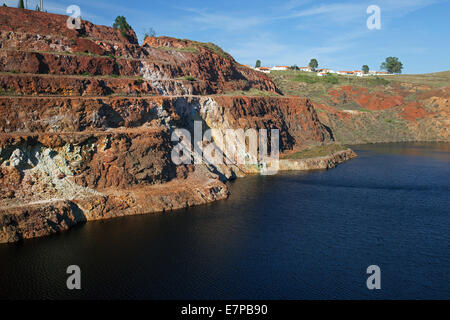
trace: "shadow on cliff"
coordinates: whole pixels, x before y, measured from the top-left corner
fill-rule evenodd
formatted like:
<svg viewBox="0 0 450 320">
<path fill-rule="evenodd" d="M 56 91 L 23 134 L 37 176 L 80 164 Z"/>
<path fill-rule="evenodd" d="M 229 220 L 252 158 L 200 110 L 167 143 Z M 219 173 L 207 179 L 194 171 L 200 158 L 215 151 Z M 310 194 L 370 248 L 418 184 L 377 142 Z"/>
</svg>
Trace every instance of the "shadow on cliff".
<svg viewBox="0 0 450 320">
<path fill-rule="evenodd" d="M 62 214 L 57 215 L 57 222 L 52 221 L 47 219 L 48 226 L 56 233 L 63 231 L 63 227 L 62 229 L 61 226 L 67 226 L 68 229 L 72 229 L 77 226 L 82 226 L 87 222 L 87 218 L 82 210 L 73 202 L 69 201 L 69 208 L 64 208 Z"/>
</svg>

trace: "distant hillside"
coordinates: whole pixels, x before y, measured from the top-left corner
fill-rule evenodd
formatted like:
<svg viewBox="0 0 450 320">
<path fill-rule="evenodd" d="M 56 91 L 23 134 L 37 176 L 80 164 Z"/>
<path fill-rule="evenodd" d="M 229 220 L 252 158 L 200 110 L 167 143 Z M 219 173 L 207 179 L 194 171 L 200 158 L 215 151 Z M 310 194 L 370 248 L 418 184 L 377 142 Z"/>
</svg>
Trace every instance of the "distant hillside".
<svg viewBox="0 0 450 320">
<path fill-rule="evenodd" d="M 434 88 L 444 86 L 448 86 L 450 83 L 450 71 L 445 71 L 441 72 L 432 73 L 424 74 L 404 74 L 392 76 L 382 76 L 389 80 L 416 84 L 421 85 L 427 85 Z"/>
<path fill-rule="evenodd" d="M 380 142 L 413 141 L 450 141 L 450 109 L 449 105 L 450 91 L 450 71 L 426 74 L 412 75 L 394 75 L 359 78 L 361 77 L 334 75 L 319 77 L 314 73 L 295 71 L 276 71 L 270 73 L 270 76 L 284 94 L 306 97 L 312 100 L 318 112 L 320 121 L 331 128 L 335 136 L 341 143 L 350 144 Z"/>
</svg>

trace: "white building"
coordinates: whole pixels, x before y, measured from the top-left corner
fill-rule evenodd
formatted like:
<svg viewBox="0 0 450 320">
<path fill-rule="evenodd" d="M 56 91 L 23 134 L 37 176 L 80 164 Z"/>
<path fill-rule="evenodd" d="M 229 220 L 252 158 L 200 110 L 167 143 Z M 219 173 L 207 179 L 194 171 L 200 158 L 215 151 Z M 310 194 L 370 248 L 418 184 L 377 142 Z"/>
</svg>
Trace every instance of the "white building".
<svg viewBox="0 0 450 320">
<path fill-rule="evenodd" d="M 322 69 L 318 69 L 315 71 L 319 73 L 323 73 L 325 74 L 330 73 L 334 74 L 337 72 L 331 69 L 322 68 L 324 69 Z"/>
<path fill-rule="evenodd" d="M 272 68 L 266 67 L 258 67 L 260 68 L 256 68 L 256 70 L 266 73 L 271 73 L 269 72 L 273 69 Z"/>
<path fill-rule="evenodd" d="M 307 66 L 309 67 L 302 67 L 298 68 L 302 71 L 307 72 L 312 72 L 313 71 L 311 67 Z"/>
<path fill-rule="evenodd" d="M 276 71 L 284 71 L 289 70 L 289 67 L 287 66 L 275 66 L 271 68 L 271 70 Z"/>
<path fill-rule="evenodd" d="M 337 74 L 342 75 L 354 75 L 354 72 L 352 71 L 338 71 Z"/>
</svg>

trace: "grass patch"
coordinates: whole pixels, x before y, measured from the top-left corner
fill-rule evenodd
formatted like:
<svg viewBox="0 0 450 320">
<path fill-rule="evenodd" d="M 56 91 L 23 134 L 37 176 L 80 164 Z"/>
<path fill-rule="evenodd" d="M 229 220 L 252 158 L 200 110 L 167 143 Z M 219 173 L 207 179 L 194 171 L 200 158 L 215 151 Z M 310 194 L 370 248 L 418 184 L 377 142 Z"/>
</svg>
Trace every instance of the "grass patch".
<svg viewBox="0 0 450 320">
<path fill-rule="evenodd" d="M 311 84 L 319 82 L 319 77 L 316 76 L 314 77 L 304 74 L 298 74 L 291 80 L 293 81 L 302 82 L 306 83 Z"/>
<path fill-rule="evenodd" d="M 392 82 L 400 82 L 411 83 L 417 85 L 424 85 L 429 86 L 432 88 L 436 88 L 450 85 L 450 71 L 439 72 L 426 74 L 406 74 L 396 75 L 382 76 L 383 79 L 388 80 Z"/>
<path fill-rule="evenodd" d="M 371 113 L 372 112 L 376 112 L 372 110 L 371 110 L 361 107 L 359 108 L 358 108 L 355 110 L 362 112 L 367 112 Z"/>
<path fill-rule="evenodd" d="M 388 85 L 392 82 L 386 79 L 378 76 L 374 76 L 376 77 L 370 77 L 362 79 L 363 80 L 367 81 L 365 82 L 373 86 L 381 86 Z"/>
<path fill-rule="evenodd" d="M 334 74 L 329 74 L 325 76 L 319 77 L 316 73 L 312 72 L 295 71 L 291 70 L 285 71 L 272 71 L 270 75 L 272 79 L 283 79 L 296 82 L 302 82 L 310 84 L 318 83 L 333 84 L 331 85 L 340 84 L 346 84 L 354 86 L 367 87 L 383 86 L 388 85 L 392 82 L 385 78 L 378 76 L 369 76 L 365 77 L 349 76 Z"/>
<path fill-rule="evenodd" d="M 5 90 L 2 88 L 0 88 L 0 96 L 10 96 L 15 95 L 15 90 L 14 88 L 10 88 L 6 90 Z"/>
<path fill-rule="evenodd" d="M 321 83 L 335 85 L 333 84 L 338 84 L 344 79 L 340 79 L 337 75 L 330 74 L 323 76 L 319 76 L 318 77 L 316 73 L 302 72 L 297 72 L 293 74 L 295 75 L 284 75 L 287 76 L 289 80 L 296 82 L 303 82 L 309 84 Z"/>
<path fill-rule="evenodd" d="M 329 144 L 327 145 L 323 145 L 311 147 L 306 149 L 286 156 L 281 159 L 291 159 L 289 160 L 304 159 L 310 158 L 321 157 L 326 156 L 339 151 L 345 150 L 348 148 L 344 146 L 339 144 Z"/>
<path fill-rule="evenodd" d="M 326 75 L 328 76 L 324 76 L 320 78 L 320 82 L 321 81 L 325 83 L 334 84 L 338 84 L 339 82 L 339 78 L 337 76 L 331 75 Z"/>
<path fill-rule="evenodd" d="M 190 76 L 183 76 L 182 79 L 185 80 L 192 81 L 196 81 L 198 80 L 194 77 L 189 75 Z"/>
<path fill-rule="evenodd" d="M 114 55 L 110 53 L 110 54 L 105 55 L 111 59 L 111 60 L 116 61 L 117 57 Z"/>
<path fill-rule="evenodd" d="M 392 118 L 385 118 L 385 122 L 393 126 L 401 125 L 402 123 L 403 122 L 398 119 Z"/>
<path fill-rule="evenodd" d="M 230 55 L 221 48 L 215 44 L 210 42 L 206 43 L 205 43 L 194 41 L 194 44 L 208 49 L 223 58 L 228 59 L 232 58 L 231 55 Z"/>
<path fill-rule="evenodd" d="M 164 51 L 168 51 L 168 52 L 172 51 L 181 52 L 185 52 L 194 54 L 198 54 L 200 53 L 198 49 L 197 48 L 193 46 L 177 48 L 175 47 L 170 47 L 163 46 L 159 47 L 156 47 L 156 49 Z"/>
<path fill-rule="evenodd" d="M 232 56 L 230 55 L 217 45 L 213 43 L 209 42 L 208 43 L 196 41 L 194 41 L 186 39 L 179 39 L 177 40 L 187 41 L 191 43 L 192 43 L 192 45 L 188 47 L 180 48 L 164 47 L 160 47 L 156 48 L 159 49 L 169 51 L 190 52 L 190 53 L 199 54 L 200 52 L 197 48 L 201 47 L 205 48 L 226 59 L 232 59 Z"/>
<path fill-rule="evenodd" d="M 263 97 L 261 96 L 275 97 L 279 95 L 273 92 L 260 90 L 255 88 L 252 88 L 248 90 L 247 90 L 226 91 L 225 94 L 225 95 L 234 96 L 256 96 Z"/>
</svg>

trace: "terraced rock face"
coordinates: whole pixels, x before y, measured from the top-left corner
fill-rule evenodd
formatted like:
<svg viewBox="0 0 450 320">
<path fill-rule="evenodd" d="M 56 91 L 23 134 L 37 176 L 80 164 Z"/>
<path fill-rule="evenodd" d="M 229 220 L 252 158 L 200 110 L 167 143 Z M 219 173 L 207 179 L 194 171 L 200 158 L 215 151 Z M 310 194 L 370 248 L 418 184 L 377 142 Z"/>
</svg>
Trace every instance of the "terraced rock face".
<svg viewBox="0 0 450 320">
<path fill-rule="evenodd" d="M 117 30 L 83 21 L 82 30 L 67 30 L 65 16 L 12 8 L 0 7 L 0 223 L 0 242 L 11 242 L 61 231 L 85 221 L 177 209 L 227 198 L 228 192 L 224 180 L 260 170 L 251 166 L 175 165 L 171 159 L 173 131 L 178 128 L 192 129 L 194 120 L 201 120 L 204 126 L 223 132 L 229 128 L 280 129 L 280 151 L 293 151 L 311 145 L 332 142 L 331 134 L 321 122 L 309 100 L 295 97 L 283 97 L 274 83 L 265 75 L 241 65 L 215 45 L 164 37 L 148 38 L 141 47 L 132 31 L 123 38 Z M 330 160 L 323 159 L 297 165 L 303 169 L 327 168 L 352 156 L 335 156 Z M 246 97 L 223 95 L 231 91 L 251 89 L 267 93 L 272 97 Z M 289 170 L 296 167 L 286 164 Z"/>
</svg>

